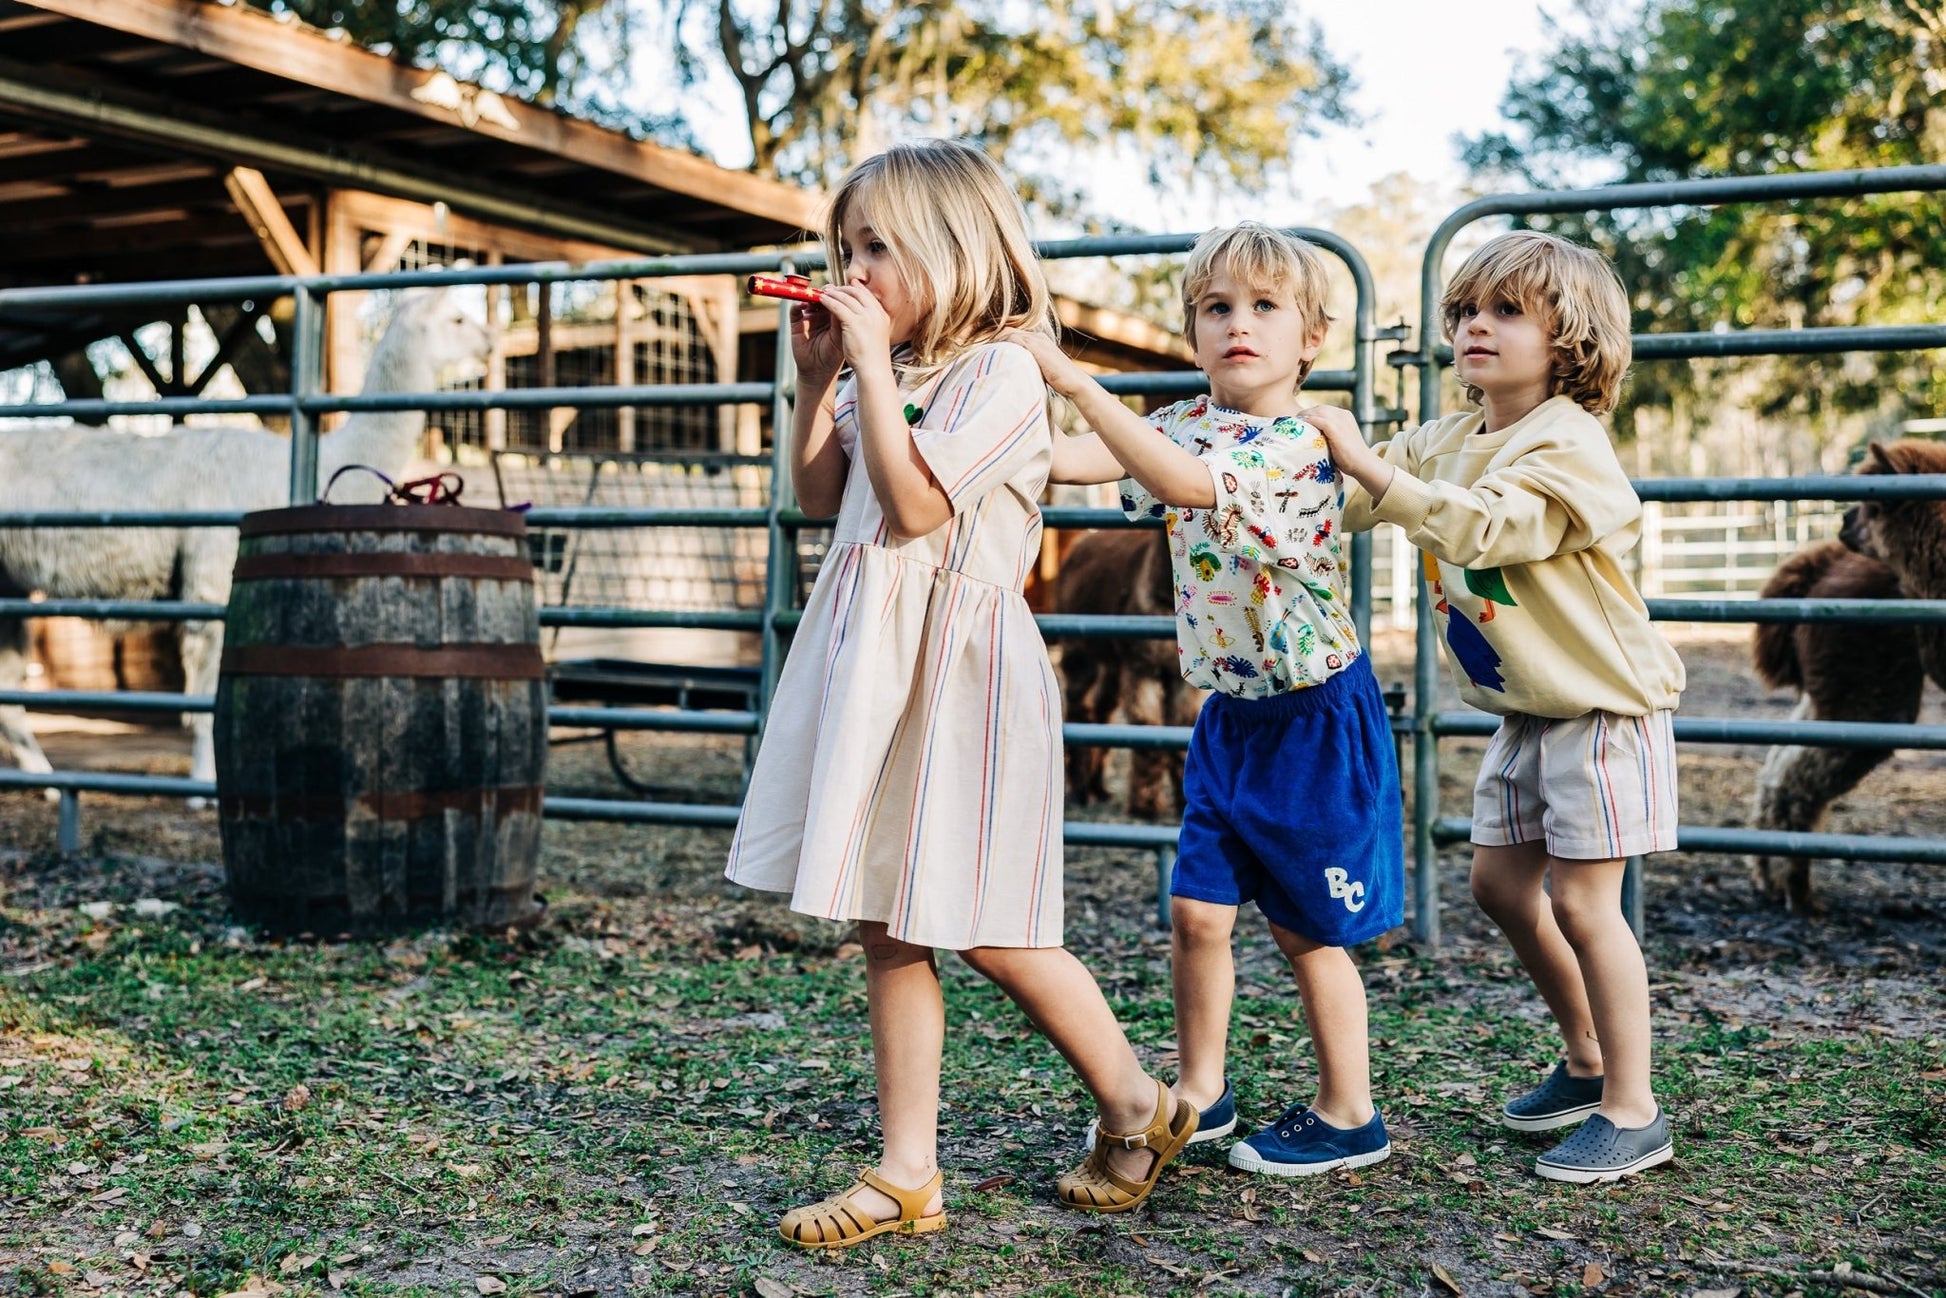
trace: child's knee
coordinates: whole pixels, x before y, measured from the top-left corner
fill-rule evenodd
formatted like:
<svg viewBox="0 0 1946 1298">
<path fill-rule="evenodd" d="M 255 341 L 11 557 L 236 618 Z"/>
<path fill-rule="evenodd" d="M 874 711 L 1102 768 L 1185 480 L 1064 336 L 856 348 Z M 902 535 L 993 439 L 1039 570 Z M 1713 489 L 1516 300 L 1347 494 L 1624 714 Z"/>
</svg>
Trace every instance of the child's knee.
<svg viewBox="0 0 1946 1298">
<path fill-rule="evenodd" d="M 1520 893 L 1517 881 L 1476 857 L 1471 869 L 1469 881 L 1472 896 L 1476 904 L 1491 917 L 1498 918 L 1514 909 Z"/>
<path fill-rule="evenodd" d="M 1288 963 L 1296 967 L 1300 962 L 1324 952 L 1336 952 L 1343 955 L 1343 948 L 1328 946 L 1271 921 L 1269 926 L 1273 939 Z"/>
<path fill-rule="evenodd" d="M 1555 923 L 1570 945 L 1578 950 L 1593 946 L 1620 918 L 1619 905 L 1615 899 L 1593 889 L 1564 886 L 1558 878 L 1549 897 Z"/>
<path fill-rule="evenodd" d="M 1237 914 L 1237 907 L 1180 897 L 1171 898 L 1171 930 L 1173 943 L 1180 948 L 1192 949 L 1210 946 L 1228 947 L 1231 942 Z"/>
</svg>

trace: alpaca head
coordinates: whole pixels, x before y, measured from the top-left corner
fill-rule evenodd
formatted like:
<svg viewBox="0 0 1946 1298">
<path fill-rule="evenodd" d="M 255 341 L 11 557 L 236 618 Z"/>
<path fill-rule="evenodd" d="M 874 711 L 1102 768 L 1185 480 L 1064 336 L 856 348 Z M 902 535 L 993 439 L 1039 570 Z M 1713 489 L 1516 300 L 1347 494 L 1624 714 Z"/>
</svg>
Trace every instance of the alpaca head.
<svg viewBox="0 0 1946 1298">
<path fill-rule="evenodd" d="M 1946 500 L 1866 500 L 1847 509 L 1839 538 L 1851 549 L 1886 563 L 1899 577 L 1902 588 L 1921 597 L 1936 597 L 1940 592 L 1929 588 L 1939 575 L 1946 574 Z M 1946 474 L 1946 445 L 1922 440 L 1908 439 L 1889 444 L 1871 443 L 1866 461 L 1856 470 L 1862 474 Z"/>
<path fill-rule="evenodd" d="M 482 364 L 490 349 L 490 338 L 484 325 L 460 306 L 451 291 L 441 286 L 411 290 L 403 294 L 374 352 L 375 367 L 380 357 L 409 362 L 429 386 L 448 370 L 457 366 Z"/>
</svg>

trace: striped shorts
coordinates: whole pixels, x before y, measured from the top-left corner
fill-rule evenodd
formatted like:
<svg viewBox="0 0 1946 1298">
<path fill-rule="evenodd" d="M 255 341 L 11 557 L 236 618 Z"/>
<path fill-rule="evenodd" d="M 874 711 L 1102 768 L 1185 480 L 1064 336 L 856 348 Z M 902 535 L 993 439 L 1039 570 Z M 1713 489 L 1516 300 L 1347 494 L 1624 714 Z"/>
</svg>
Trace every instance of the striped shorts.
<svg viewBox="0 0 1946 1298">
<path fill-rule="evenodd" d="M 1507 714 L 1489 743 L 1475 788 L 1471 841 L 1477 845 L 1500 846 L 1544 840 L 1549 855 L 1562 859 L 1607 860 L 1675 849 L 1677 836 L 1677 784 L 1671 710 L 1626 717 L 1598 710 L 1569 720 Z"/>
</svg>

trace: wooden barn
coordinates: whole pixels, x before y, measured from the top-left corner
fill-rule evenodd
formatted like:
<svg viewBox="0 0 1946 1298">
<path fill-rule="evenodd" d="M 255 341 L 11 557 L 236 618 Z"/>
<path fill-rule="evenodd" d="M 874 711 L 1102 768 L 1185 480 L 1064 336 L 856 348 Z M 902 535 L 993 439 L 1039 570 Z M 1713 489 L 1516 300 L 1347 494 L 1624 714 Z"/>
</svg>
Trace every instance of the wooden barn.
<svg viewBox="0 0 1946 1298">
<path fill-rule="evenodd" d="M 250 7 L 197 0 L 0 0 L 0 287 L 620 258 L 795 244 L 815 228 L 822 195 L 735 170 L 393 60 Z M 768 407 L 518 411 L 436 417 L 421 450 L 429 461 L 464 472 L 469 495 L 560 504 L 757 504 L 767 492 Z M 494 342 L 478 383 L 489 388 L 767 379 L 774 370 L 776 308 L 744 297 L 731 276 L 477 290 Z M 0 371 L 41 363 L 72 398 L 104 395 L 89 346 L 117 339 L 148 386 L 169 396 L 289 391 L 289 302 L 195 304 L 163 319 L 152 306 L 0 317 Z M 696 610 L 761 606 L 761 533 L 622 531 L 542 536 L 535 548 L 546 601 Z M 80 625 L 42 631 L 48 679 L 70 687 L 167 680 L 152 637 L 119 646 Z M 549 645 L 552 657 L 600 654 L 703 662 L 750 656 L 754 645 L 705 632 L 575 632 Z M 1111 369 L 1180 364 L 1174 338 L 1135 318 L 1062 302 L 1063 321 L 1094 336 L 1087 359 Z M 326 387 L 356 391 L 383 304 L 334 294 L 327 317 Z"/>
</svg>

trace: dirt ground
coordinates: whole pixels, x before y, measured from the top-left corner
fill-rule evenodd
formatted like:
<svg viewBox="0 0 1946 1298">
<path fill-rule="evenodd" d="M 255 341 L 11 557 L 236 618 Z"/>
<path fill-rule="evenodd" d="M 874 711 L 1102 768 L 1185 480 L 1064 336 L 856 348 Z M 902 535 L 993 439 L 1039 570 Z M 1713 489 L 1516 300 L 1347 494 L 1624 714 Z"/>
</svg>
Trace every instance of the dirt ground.
<svg viewBox="0 0 1946 1298">
<path fill-rule="evenodd" d="M 457 1292 L 472 1274 L 532 1274 L 525 1292 L 906 1293 L 926 1265 L 944 1268 L 916 1291 L 960 1291 L 946 1276 L 990 1240 L 1018 1266 L 992 1293 L 1083 1294 L 1103 1258 L 1144 1277 L 1139 1291 L 1289 1293 L 1289 1274 L 1344 1292 L 1447 1292 L 1424 1278 L 1435 1262 L 1453 1293 L 1579 1292 L 1601 1268 L 1628 1276 L 1609 1293 L 1739 1292 L 1738 1280 L 1708 1281 L 1708 1267 L 1751 1249 L 1709 1234 L 1711 1221 L 1767 1235 L 1794 1222 L 1765 1265 L 1803 1267 L 1911 1268 L 1901 1291 L 1931 1292 L 1946 1243 L 1946 1205 L 1875 1233 L 1868 1215 L 1893 1182 L 1871 1182 L 1840 1238 L 1816 1245 L 1830 1218 L 1798 1223 L 1786 1209 L 1815 1191 L 1762 1169 L 1741 1193 L 1771 1215 L 1732 1213 L 1739 1173 L 1699 1157 L 1671 1181 L 1570 1205 L 1516 1180 L 1508 1198 L 1460 1212 L 1427 1210 L 1410 1259 L 1362 1254 L 1323 1227 L 1325 1206 L 1372 1194 L 1373 1213 L 1395 1213 L 1401 1185 L 1461 1180 L 1473 1195 L 1472 1156 L 1443 1148 L 1456 1105 L 1482 1103 L 1506 1083 L 1454 1052 L 1437 1083 L 1392 1060 L 1397 1100 L 1408 1149 L 1387 1181 L 1262 1190 L 1274 1230 L 1257 1231 L 1258 1203 L 1211 1167 L 1189 1166 L 1174 1185 L 1198 1206 L 1159 1213 L 1127 1236 L 1076 1223 L 1019 1187 L 965 1200 L 965 1230 L 934 1250 L 892 1255 L 918 1272 L 886 1271 L 888 1254 L 812 1261 L 673 1233 L 655 1266 L 632 1235 L 622 1247 L 511 1246 L 504 1229 L 467 1244 L 390 1243 L 392 1278 L 370 1292 Z M 1795 918 L 1756 894 L 1740 858 L 1670 853 L 1649 863 L 1646 947 L 1660 1032 L 1732 1042 L 1770 1038 L 1744 1057 L 1790 1042 L 1841 1052 L 1847 1042 L 1881 1042 L 1925 1078 L 1945 1077 L 1946 872 L 1934 866 L 1817 864 L 1823 916 Z M 550 822 L 543 845 L 542 888 L 552 901 L 543 950 L 566 962 L 559 1040 L 540 1032 L 547 1050 L 571 1056 L 604 1036 L 574 1017 L 576 952 L 612 953 L 648 978 L 671 979 L 700 953 L 712 981 L 674 1030 L 659 1016 L 637 1030 L 646 1049 L 694 1050 L 763 1016 L 729 1011 L 761 999 L 735 979 L 760 978 L 771 957 L 839 984 L 850 933 L 724 883 L 725 831 Z M 83 795 L 81 857 L 54 860 L 55 808 L 35 795 L 0 793 L 0 892 L 27 949 L 41 950 L 82 905 L 147 897 L 184 901 L 214 947 L 226 940 L 215 816 L 172 801 Z M 1391 1050 L 1413 1050 L 1415 1007 L 1541 1033 L 1544 1014 L 1499 939 L 1466 897 L 1464 850 L 1441 857 L 1442 948 L 1437 956 L 1383 943 L 1367 964 L 1377 1006 L 1392 1006 Z M 1165 1004 L 1167 939 L 1154 929 L 1154 857 L 1138 852 L 1086 848 L 1068 852 L 1069 941 L 1119 995 Z M 762 1217 L 808 1187 L 780 1184 L 761 1143 L 687 1154 L 661 1181 L 621 1178 L 640 1215 L 721 1209 L 722 1187 L 740 1186 L 733 1208 Z M 1902 752 L 1835 809 L 1831 829 L 1946 838 L 1946 755 Z M 1784 717 L 1792 700 L 1762 691 L 1745 667 L 1747 633 L 1706 630 L 1677 639 L 1691 677 L 1684 708 L 1691 716 Z M 736 800 L 743 743 L 719 737 L 633 735 L 622 744 L 635 778 L 704 802 Z M 186 732 L 49 718 L 42 739 L 56 766 L 187 773 Z M 1762 749 L 1685 745 L 1680 754 L 1685 824 L 1743 825 Z M 997 1167 L 1027 1187 L 1028 1165 L 1013 1137 L 1044 1145 L 1079 1119 L 1029 1104 L 1045 1081 L 1038 1074 L 1010 1111 L 1008 1132 L 956 1129 L 941 1157 L 956 1167 Z M 1717 1057 L 1686 1043 L 1687 1138 L 1699 1150 L 1742 1149 L 1722 1133 L 1759 1082 L 1712 1083 Z M 1243 1040 L 1286 1042 L 1288 1002 L 1274 950 L 1256 931 L 1239 948 Z M 550 793 L 623 798 L 603 745 L 563 735 L 551 754 Z M 815 1086 L 816 1157 L 860 1155 L 868 1143 L 868 1109 Z M 1442 811 L 1464 814 L 1479 743 L 1442 744 Z M 70 1209 L 41 1252 L 107 1256 L 110 1236 Z M 1411 681 L 1410 638 L 1381 634 L 1373 649 L 1382 682 Z M 1165 1068 L 1174 1061 L 1165 1023 L 1145 1029 L 1145 1061 Z M 244 1027 L 270 1041 L 307 1032 L 301 1017 Z M 48 961 L 86 958 L 84 946 L 3 971 L 56 978 Z M 1742 1281 L 1748 1293 L 1831 1292 L 1827 1286 Z M 1786 1144 L 1821 1124 L 1780 1114 Z M 1876 1171 L 1875 1156 L 1861 1143 L 1847 1174 Z M 1946 721 L 1946 701 L 1929 689 L 1924 720 Z M 237 959 L 277 961 L 276 946 L 243 946 Z M 1516 1154 L 1487 1143 L 1483 1159 L 1511 1166 Z M 1117 807 L 1070 812 L 1071 817 L 1121 819 Z M 1902 1166 L 1939 1155 L 1928 1136 Z M 1116 756 L 1109 785 L 1119 789 L 1127 759 Z M 1209 1270 L 1234 1252 L 1242 1271 Z M 802 1048 L 827 1058 L 838 1038 Z M 1346 1271 L 1315 1270 L 1322 1255 Z M 1806 1161 L 1791 1176 L 1821 1175 Z"/>
<path fill-rule="evenodd" d="M 1669 853 L 1650 862 L 1648 902 L 1651 934 L 1725 970 L 1814 955 L 1838 965 L 1935 977 L 1946 945 L 1946 869 L 1924 865 L 1818 862 L 1813 881 L 1828 912 L 1816 921 L 1794 920 L 1754 893 L 1743 857 Z M 729 926 L 802 928 L 803 921 L 721 882 L 720 871 L 726 836 L 718 831 L 552 823 L 542 873 L 570 889 L 598 894 L 720 899 L 736 917 Z M 1946 837 L 1946 752 L 1902 751 L 1834 806 L 1827 828 L 1836 832 Z M 213 813 L 191 813 L 173 801 L 83 795 L 82 832 L 91 849 L 188 862 L 221 859 Z M 1689 672 L 1683 715 L 1704 717 L 1785 718 L 1794 699 L 1763 688 L 1748 668 L 1748 628 L 1679 626 L 1671 631 Z M 188 734 L 177 728 L 43 717 L 35 721 L 56 768 L 113 769 L 188 774 Z M 621 739 L 622 757 L 634 778 L 680 798 L 725 803 L 737 798 L 743 743 L 731 738 L 635 733 Z M 1762 747 L 1684 744 L 1679 753 L 1683 824 L 1746 826 Z M 1154 884 L 1148 857 L 1104 849 L 1072 849 L 1069 869 L 1075 904 L 1152 905 Z M 627 798 L 599 739 L 557 734 L 548 776 L 550 794 Z M 28 795 L 3 795 L 0 806 L 0 849 L 44 847 L 54 836 L 54 808 Z M 1442 886 L 1444 936 L 1450 941 L 1495 940 L 1465 895 L 1463 852 L 1448 852 Z M 1482 741 L 1449 740 L 1441 744 L 1442 812 L 1464 815 Z M 1379 632 L 1372 654 L 1381 682 L 1411 684 L 1413 643 L 1409 632 Z M 1946 696 L 1929 684 L 1921 721 L 1946 724 Z M 1068 812 L 1076 819 L 1124 819 L 1113 804 Z M 1128 759 L 1118 752 L 1110 761 L 1110 793 L 1119 795 Z M 1460 706 L 1442 670 L 1442 708 Z"/>
</svg>

